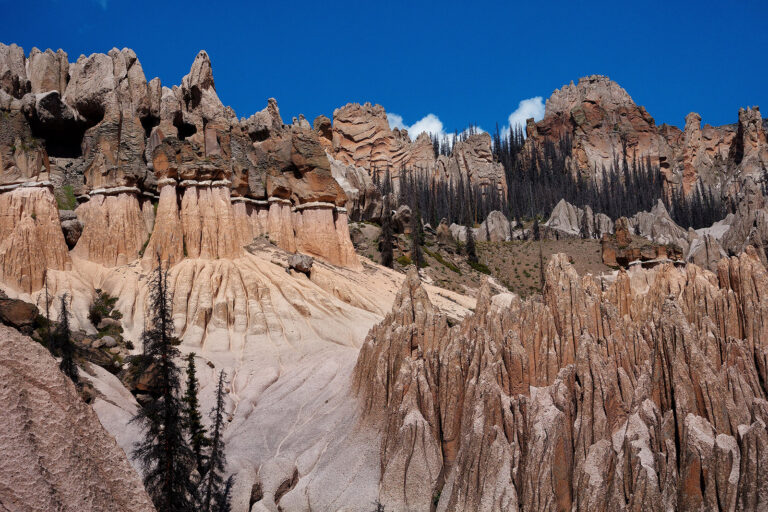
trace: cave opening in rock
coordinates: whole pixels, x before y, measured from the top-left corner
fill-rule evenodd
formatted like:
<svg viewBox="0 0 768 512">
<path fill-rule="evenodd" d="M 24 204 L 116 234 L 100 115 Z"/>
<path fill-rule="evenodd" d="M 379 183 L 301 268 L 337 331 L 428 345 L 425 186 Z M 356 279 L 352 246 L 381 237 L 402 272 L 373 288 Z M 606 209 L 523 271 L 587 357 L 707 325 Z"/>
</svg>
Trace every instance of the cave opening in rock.
<svg viewBox="0 0 768 512">
<path fill-rule="evenodd" d="M 174 119 L 173 123 L 177 130 L 179 140 L 184 140 L 189 137 L 195 134 L 197 130 L 195 125 L 188 123 L 184 122 L 180 115 Z"/>
<path fill-rule="evenodd" d="M 146 138 L 149 138 L 154 127 L 160 125 L 160 118 L 156 116 L 150 115 L 146 115 L 148 116 L 141 117 L 140 121 L 144 130 Z"/>
<path fill-rule="evenodd" d="M 84 136 L 88 126 L 81 123 L 72 123 L 65 126 L 45 127 L 32 125 L 32 135 L 43 142 L 46 151 L 49 157 L 58 158 L 80 158 L 82 155 L 82 144 Z"/>
</svg>

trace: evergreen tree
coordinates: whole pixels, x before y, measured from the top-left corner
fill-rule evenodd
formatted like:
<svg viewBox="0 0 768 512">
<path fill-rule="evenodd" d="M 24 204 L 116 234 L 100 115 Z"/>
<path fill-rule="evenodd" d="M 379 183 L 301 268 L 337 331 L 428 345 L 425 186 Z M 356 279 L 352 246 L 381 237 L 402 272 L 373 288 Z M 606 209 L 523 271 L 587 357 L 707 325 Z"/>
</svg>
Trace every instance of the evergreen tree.
<svg viewBox="0 0 768 512">
<path fill-rule="evenodd" d="M 536 217 L 533 224 L 532 228 L 532 232 L 534 240 L 539 241 L 541 238 L 540 226 L 539 225 L 538 217 Z"/>
<path fill-rule="evenodd" d="M 183 403 L 179 397 L 180 379 L 180 370 L 175 361 L 180 354 L 176 347 L 178 341 L 173 334 L 173 323 L 171 315 L 171 300 L 167 282 L 168 270 L 162 268 L 158 255 L 158 266 L 150 283 L 150 319 L 142 334 L 144 354 L 140 359 L 138 370 L 140 374 L 146 372 L 151 368 L 154 375 L 154 398 L 138 411 L 132 421 L 138 422 L 144 431 L 144 439 L 135 444 L 133 456 L 141 462 L 144 474 L 144 485 L 158 512 L 190 512 L 195 510 L 195 486 L 190 476 L 194 468 L 195 457 L 184 436 Z"/>
<path fill-rule="evenodd" d="M 419 211 L 418 207 L 412 212 L 410 228 L 411 232 L 411 259 L 418 269 L 425 265 L 421 248 L 424 236 L 421 221 L 420 211 Z"/>
<path fill-rule="evenodd" d="M 202 483 L 201 494 L 201 511 L 210 512 L 221 510 L 218 502 L 228 502 L 227 496 L 231 482 L 225 485 L 223 477 L 226 464 L 226 459 L 224 453 L 223 428 L 224 414 L 224 396 L 225 374 L 221 371 L 218 379 L 215 404 L 210 414 L 213 421 L 211 440 L 211 446 L 207 470 Z"/>
<path fill-rule="evenodd" d="M 580 234 L 581 238 L 586 239 L 590 237 L 587 214 L 586 209 L 582 215 L 580 226 Z"/>
<path fill-rule="evenodd" d="M 382 227 L 380 240 L 381 264 L 392 269 L 393 263 L 393 240 L 392 215 L 388 199 L 385 195 L 382 217 Z"/>
<path fill-rule="evenodd" d="M 472 263 L 478 263 L 478 258 L 476 252 L 473 229 L 472 230 L 471 222 L 467 221 L 465 228 L 466 236 L 466 243 L 465 247 L 466 253 L 468 260 Z"/>
<path fill-rule="evenodd" d="M 539 242 L 539 260 L 540 282 L 540 291 L 543 293 L 545 283 L 544 260 L 541 242 Z"/>
<path fill-rule="evenodd" d="M 78 369 L 74 359 L 75 347 L 71 337 L 71 332 L 69 324 L 69 316 L 67 304 L 67 294 L 63 294 L 60 300 L 60 307 L 61 309 L 58 323 L 50 337 L 51 341 L 51 349 L 54 354 L 61 357 L 60 367 L 61 371 L 71 379 L 76 385 L 78 382 Z"/>
<path fill-rule="evenodd" d="M 231 475 L 226 481 L 222 490 L 215 498 L 215 505 L 216 507 L 215 512 L 231 512 L 231 489 L 234 482 L 234 475 Z"/>
<path fill-rule="evenodd" d="M 191 448 L 194 454 L 198 471 L 200 474 L 204 474 L 205 467 L 203 450 L 209 443 L 205 428 L 202 423 L 202 417 L 199 410 L 198 392 L 199 384 L 196 376 L 195 353 L 190 353 L 187 357 L 187 368 L 186 372 L 187 378 L 186 389 L 183 401 L 185 406 L 184 415 L 185 427 L 189 437 Z"/>
</svg>

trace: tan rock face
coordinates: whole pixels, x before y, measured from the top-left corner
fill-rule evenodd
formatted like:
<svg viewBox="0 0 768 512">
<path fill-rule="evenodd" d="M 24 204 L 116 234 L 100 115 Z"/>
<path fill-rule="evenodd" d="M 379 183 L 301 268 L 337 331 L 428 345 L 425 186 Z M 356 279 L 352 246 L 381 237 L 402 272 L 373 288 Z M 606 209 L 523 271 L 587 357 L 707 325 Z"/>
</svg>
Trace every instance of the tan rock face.
<svg viewBox="0 0 768 512">
<path fill-rule="evenodd" d="M 486 133 L 479 133 L 469 136 L 466 140 L 457 142 L 450 157 L 442 156 L 438 157 L 435 173 L 437 177 L 458 185 L 460 179 L 471 184 L 479 186 L 486 192 L 490 190 L 505 196 L 507 188 L 505 173 L 502 164 L 493 160 L 490 135 Z"/>
<path fill-rule="evenodd" d="M 501 164 L 493 161 L 490 136 L 485 133 L 471 135 L 465 140 L 456 143 L 452 156 L 436 158 L 430 137 L 425 133 L 417 134 L 415 142 L 411 140 L 406 130 L 390 129 L 384 108 L 379 105 L 363 104 L 346 104 L 334 112 L 333 133 L 332 137 L 334 158 L 345 164 L 365 168 L 371 177 L 375 175 L 382 180 L 388 171 L 396 190 L 399 186 L 400 173 L 403 168 L 412 173 L 421 173 L 458 184 L 461 177 L 463 182 L 494 190 L 505 195 L 507 189 L 504 170 Z"/>
<path fill-rule="evenodd" d="M 31 84 L 31 92 L 36 94 L 51 91 L 59 91 L 62 95 L 66 89 L 69 70 L 69 64 L 67 54 L 61 49 L 54 53 L 50 48 L 43 52 L 33 47 L 28 57 L 26 63 L 26 72 Z"/>
<path fill-rule="evenodd" d="M 672 152 L 666 139 L 660 135 L 653 119 L 642 107 L 637 107 L 624 89 L 607 77 L 594 75 L 580 79 L 577 85 L 572 84 L 555 91 L 546 103 L 545 118 L 534 125 L 529 125 L 525 159 L 530 157 L 532 151 L 539 151 L 545 141 L 555 142 L 566 136 L 570 137 L 572 155 L 571 170 L 574 174 L 580 172 L 591 176 L 604 167 L 609 171 L 616 155 L 622 155 L 625 146 L 629 161 L 649 157 L 654 165 L 660 165 L 663 172 L 669 169 Z M 602 172 L 597 172 L 597 179 L 602 180 Z"/>
<path fill-rule="evenodd" d="M 765 155 L 759 110 L 755 108 L 740 110 L 738 130 L 731 125 L 716 127 L 708 125 L 701 126 L 701 117 L 694 112 L 686 116 L 684 131 L 668 125 L 658 126 L 644 108 L 635 104 L 631 98 L 618 84 L 603 76 L 590 76 L 555 91 L 547 101 L 545 117 L 537 123 L 529 122 L 526 128 L 528 137 L 522 157 L 525 165 L 531 160 L 533 150 L 540 152 L 546 143 L 556 143 L 565 138 L 569 140 L 571 156 L 568 162 L 571 172 L 602 180 L 602 167 L 610 170 L 615 158 L 622 159 L 625 152 L 628 161 L 649 159 L 652 165 L 659 165 L 667 194 L 682 193 L 689 195 L 702 186 L 731 199 L 736 198 L 742 176 L 747 173 L 756 174 L 766 167 L 766 156 L 757 156 L 742 163 L 744 154 Z"/>
<path fill-rule="evenodd" d="M 66 270 L 70 263 L 70 258 L 61 228 L 55 199 L 50 189 L 46 187 L 20 187 L 12 191 L 0 194 L 0 281 L 22 292 L 30 292 L 38 289 L 42 286 L 46 269 Z"/>
<path fill-rule="evenodd" d="M 41 174 L 50 172 L 50 165 L 46 152 L 39 141 L 33 137 L 29 126 L 21 112 L 6 112 L 0 114 L 0 184 L 8 184 L 19 183 L 31 180 L 36 180 Z"/>
<path fill-rule="evenodd" d="M 108 195 L 100 194 L 92 196 L 89 201 L 79 206 L 76 211 L 78 218 L 83 223 L 83 231 L 73 251 L 74 255 L 109 267 L 123 265 L 136 260 L 149 235 L 144 215 L 136 195 L 132 193 L 121 193 L 116 195 Z"/>
<path fill-rule="evenodd" d="M 2 457 L 0 461 L 0 501 L 7 510 L 71 510 L 94 511 L 100 510 L 129 511 L 155 511 L 139 477 L 114 439 L 102 426 L 94 410 L 79 397 L 75 387 L 59 370 L 57 362 L 41 345 L 9 328 L 0 325 L 0 378 L 4 384 L 0 390 L 0 406 L 4 412 L 0 418 Z"/>
<path fill-rule="evenodd" d="M 31 90 L 31 85 L 26 73 L 25 64 L 25 57 L 23 49 L 15 44 L 7 45 L 0 43 L 0 88 L 13 97 L 20 98 Z"/>
<path fill-rule="evenodd" d="M 435 499 L 438 510 L 493 510 L 515 508 L 526 510 L 752 510 L 767 507 L 768 478 L 755 468 L 763 456 L 754 449 L 766 436 L 766 390 L 760 385 L 766 374 L 765 318 L 768 306 L 757 291 L 768 285 L 768 274 L 753 251 L 719 262 L 717 276 L 692 264 L 680 270 L 668 265 L 619 273 L 613 283 L 578 276 L 564 255 L 555 255 L 547 267 L 544 296 L 523 301 L 511 293 L 491 297 L 487 286 L 480 294 L 475 314 L 454 327 L 433 307 L 413 273 L 401 291 L 390 314 L 370 331 L 359 356 L 353 383 L 368 420 L 382 428 L 380 498 L 387 508 L 423 511 Z"/>
</svg>

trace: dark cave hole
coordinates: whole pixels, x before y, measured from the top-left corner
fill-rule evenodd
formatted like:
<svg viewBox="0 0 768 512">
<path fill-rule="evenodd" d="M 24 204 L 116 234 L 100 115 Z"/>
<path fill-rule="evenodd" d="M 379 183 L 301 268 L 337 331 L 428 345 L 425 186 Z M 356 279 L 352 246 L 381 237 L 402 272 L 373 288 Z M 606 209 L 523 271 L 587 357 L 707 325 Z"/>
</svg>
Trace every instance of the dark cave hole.
<svg viewBox="0 0 768 512">
<path fill-rule="evenodd" d="M 154 127 L 160 125 L 160 118 L 152 115 L 148 115 L 141 118 L 140 120 L 145 133 L 145 137 L 149 138 Z"/>
<path fill-rule="evenodd" d="M 174 120 L 173 124 L 177 128 L 178 136 L 178 140 L 184 140 L 189 137 L 195 134 L 197 130 L 195 126 L 192 124 L 184 122 L 181 116 L 177 116 Z"/>
</svg>

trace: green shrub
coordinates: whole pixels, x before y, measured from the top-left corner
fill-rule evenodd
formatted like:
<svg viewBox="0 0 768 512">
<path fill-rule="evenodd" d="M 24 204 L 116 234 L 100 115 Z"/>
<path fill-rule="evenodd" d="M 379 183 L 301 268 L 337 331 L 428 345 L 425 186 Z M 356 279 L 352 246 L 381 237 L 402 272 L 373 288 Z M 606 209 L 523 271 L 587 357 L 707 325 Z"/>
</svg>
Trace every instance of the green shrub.
<svg viewBox="0 0 768 512">
<path fill-rule="evenodd" d="M 89 321 L 96 327 L 100 323 L 102 319 L 108 317 L 117 320 L 122 319 L 122 313 L 113 309 L 118 299 L 117 297 L 111 297 L 100 289 L 95 289 L 96 297 L 95 299 L 89 308 L 88 317 Z"/>
<path fill-rule="evenodd" d="M 401 266 L 405 267 L 412 264 L 411 259 L 406 255 L 401 255 L 401 256 L 396 259 L 396 260 Z"/>
<path fill-rule="evenodd" d="M 73 187 L 70 185 L 63 185 L 57 192 L 56 196 L 58 208 L 62 210 L 74 210 L 77 205 L 77 201 L 75 196 Z"/>
<path fill-rule="evenodd" d="M 426 254 L 427 254 L 431 257 L 436 260 L 444 266 L 453 271 L 461 275 L 461 271 L 457 266 L 450 262 L 444 259 L 442 255 L 438 252 L 433 252 L 425 248 L 424 250 Z"/>
<path fill-rule="evenodd" d="M 479 262 L 474 262 L 468 261 L 468 264 L 475 270 L 484 274 L 490 275 L 491 273 L 490 269 L 484 264 Z"/>
</svg>

